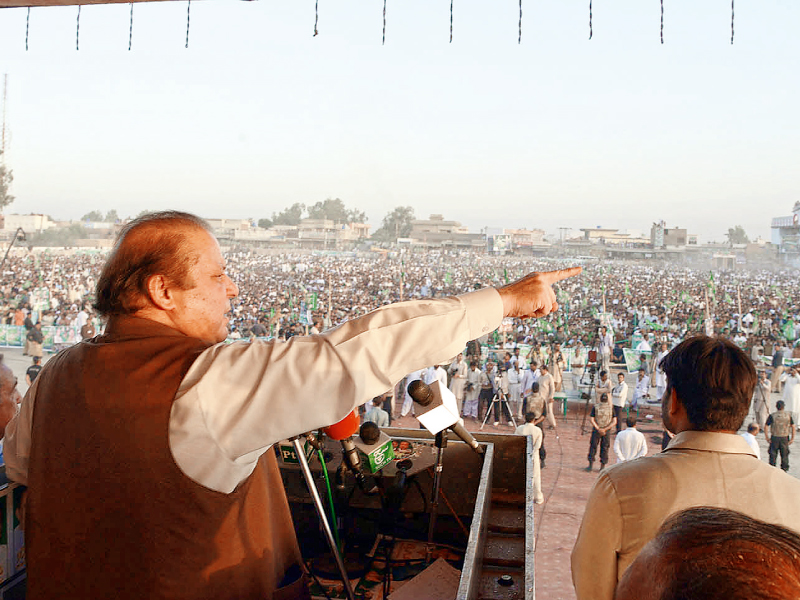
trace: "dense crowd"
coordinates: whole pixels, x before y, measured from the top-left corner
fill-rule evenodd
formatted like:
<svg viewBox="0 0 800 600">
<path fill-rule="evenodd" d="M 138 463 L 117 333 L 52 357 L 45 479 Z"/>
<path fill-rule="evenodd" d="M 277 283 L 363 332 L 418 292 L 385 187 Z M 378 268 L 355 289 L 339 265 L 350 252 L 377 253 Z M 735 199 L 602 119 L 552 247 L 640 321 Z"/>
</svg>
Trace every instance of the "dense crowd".
<svg viewBox="0 0 800 600">
<path fill-rule="evenodd" d="M 545 319 L 508 322 L 487 342 L 497 344 L 560 342 L 567 345 L 579 339 L 588 347 L 595 346 L 599 324 L 609 325 L 618 346 L 627 347 L 666 341 L 671 345 L 690 333 L 711 331 L 731 337 L 742 346 L 762 345 L 765 349 L 782 340 L 795 347 L 800 333 L 800 280 L 796 271 L 754 271 L 745 269 L 725 272 L 692 269 L 676 264 L 655 264 L 627 261 L 586 262 L 582 275 L 561 283 L 557 294 L 561 310 Z M 294 335 L 321 331 L 386 304 L 404 300 L 455 295 L 486 286 L 500 286 L 534 270 L 547 270 L 573 264 L 571 259 L 553 260 L 445 251 L 386 253 L 266 253 L 243 250 L 227 252 L 228 272 L 241 291 L 233 303 L 231 334 L 235 339 L 253 336 L 286 339 Z M 4 265 L 0 285 L 0 310 L 6 324 L 17 324 L 30 313 L 45 325 L 74 325 L 83 305 L 90 305 L 103 256 L 97 252 L 73 251 L 24 252 L 10 255 Z"/>
</svg>

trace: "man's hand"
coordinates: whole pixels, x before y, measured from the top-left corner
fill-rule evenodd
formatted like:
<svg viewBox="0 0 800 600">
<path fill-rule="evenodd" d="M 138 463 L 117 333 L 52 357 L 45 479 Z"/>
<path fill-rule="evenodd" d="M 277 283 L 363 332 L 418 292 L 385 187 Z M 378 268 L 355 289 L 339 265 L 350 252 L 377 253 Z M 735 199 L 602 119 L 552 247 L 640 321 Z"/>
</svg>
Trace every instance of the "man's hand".
<svg viewBox="0 0 800 600">
<path fill-rule="evenodd" d="M 542 317 L 558 309 L 555 294 L 552 288 L 552 283 L 577 275 L 583 270 L 580 266 L 567 269 L 537 273 L 532 273 L 512 283 L 497 289 L 503 301 L 504 311 L 504 316 L 509 317 L 527 318 L 532 317 L 537 318 Z"/>
</svg>

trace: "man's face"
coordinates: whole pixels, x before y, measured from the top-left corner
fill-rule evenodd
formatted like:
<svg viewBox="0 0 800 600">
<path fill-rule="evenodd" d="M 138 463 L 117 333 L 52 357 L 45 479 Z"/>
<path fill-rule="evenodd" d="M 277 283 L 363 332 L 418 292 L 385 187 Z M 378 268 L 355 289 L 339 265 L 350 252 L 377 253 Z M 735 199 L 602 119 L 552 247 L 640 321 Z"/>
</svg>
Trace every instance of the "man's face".
<svg viewBox="0 0 800 600">
<path fill-rule="evenodd" d="M 17 379 L 9 367 L 5 365 L 0 365 L 0 435 L 4 435 L 6 426 L 16 413 L 16 406 L 22 400 L 17 389 Z"/>
<path fill-rule="evenodd" d="M 192 250 L 200 257 L 190 270 L 189 275 L 193 287 L 186 290 L 174 289 L 175 308 L 172 317 L 177 329 L 186 335 L 214 343 L 224 341 L 228 334 L 228 319 L 225 314 L 231 310 L 230 299 L 238 295 L 238 288 L 225 273 L 225 264 L 217 240 L 204 230 L 194 230 L 187 235 L 187 242 Z"/>
<path fill-rule="evenodd" d="M 625 377 L 623 373 L 619 373 L 618 376 L 618 382 L 623 384 Z"/>
</svg>

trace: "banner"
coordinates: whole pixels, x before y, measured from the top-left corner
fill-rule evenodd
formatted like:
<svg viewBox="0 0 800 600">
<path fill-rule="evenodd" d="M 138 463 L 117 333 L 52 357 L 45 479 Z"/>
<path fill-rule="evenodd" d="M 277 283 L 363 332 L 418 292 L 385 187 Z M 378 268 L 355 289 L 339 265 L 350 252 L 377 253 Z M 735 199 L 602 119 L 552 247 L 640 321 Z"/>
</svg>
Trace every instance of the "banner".
<svg viewBox="0 0 800 600">
<path fill-rule="evenodd" d="M 639 351 L 627 348 L 626 347 L 623 351 L 625 361 L 628 372 L 632 374 L 638 372 L 642 365 L 640 357 L 645 354 L 645 360 L 649 363 L 652 358 L 652 351 Z"/>
<path fill-rule="evenodd" d="M 80 332 L 76 326 L 45 326 L 41 328 L 44 336 L 43 348 L 47 350 L 58 350 L 57 345 L 72 345 L 81 340 Z M 27 333 L 24 326 L 6 325 L 0 325 L 0 347 L 23 347 L 26 339 Z M 95 323 L 96 328 L 99 334 L 99 329 L 97 323 Z"/>
</svg>

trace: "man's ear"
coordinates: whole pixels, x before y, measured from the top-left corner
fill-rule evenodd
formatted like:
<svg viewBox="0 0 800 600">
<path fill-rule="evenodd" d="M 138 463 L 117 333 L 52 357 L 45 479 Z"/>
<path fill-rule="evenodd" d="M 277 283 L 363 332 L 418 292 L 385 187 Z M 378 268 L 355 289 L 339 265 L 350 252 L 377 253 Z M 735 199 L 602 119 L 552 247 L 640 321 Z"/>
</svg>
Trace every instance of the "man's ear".
<svg viewBox="0 0 800 600">
<path fill-rule="evenodd" d="M 681 405 L 679 408 L 679 401 L 676 393 L 675 388 L 670 388 L 670 395 L 668 401 L 667 409 L 670 416 L 674 418 L 682 407 Z"/>
<path fill-rule="evenodd" d="M 159 309 L 164 310 L 169 310 L 173 309 L 175 305 L 174 301 L 173 288 L 171 281 L 162 275 L 158 274 L 150 277 L 147 282 L 147 286 L 149 299 L 152 304 Z"/>
</svg>

